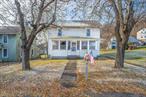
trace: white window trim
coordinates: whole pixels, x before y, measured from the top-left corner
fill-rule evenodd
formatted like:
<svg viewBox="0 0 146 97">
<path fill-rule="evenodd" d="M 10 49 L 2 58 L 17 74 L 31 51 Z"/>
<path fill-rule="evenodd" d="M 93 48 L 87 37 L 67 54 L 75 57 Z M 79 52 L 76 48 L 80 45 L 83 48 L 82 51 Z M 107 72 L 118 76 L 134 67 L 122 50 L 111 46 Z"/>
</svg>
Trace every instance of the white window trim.
<svg viewBox="0 0 146 97">
<path fill-rule="evenodd" d="M 7 58 L 8 58 L 8 48 L 3 48 L 2 51 L 2 58 Z M 4 54 L 4 49 L 7 49 L 7 56 L 5 57 Z"/>
<path fill-rule="evenodd" d="M 2 40 L 4 44 L 8 44 L 8 39 L 8 35 L 3 35 L 3 36 Z M 6 36 L 7 38 L 7 43 L 4 42 L 4 36 Z"/>
</svg>

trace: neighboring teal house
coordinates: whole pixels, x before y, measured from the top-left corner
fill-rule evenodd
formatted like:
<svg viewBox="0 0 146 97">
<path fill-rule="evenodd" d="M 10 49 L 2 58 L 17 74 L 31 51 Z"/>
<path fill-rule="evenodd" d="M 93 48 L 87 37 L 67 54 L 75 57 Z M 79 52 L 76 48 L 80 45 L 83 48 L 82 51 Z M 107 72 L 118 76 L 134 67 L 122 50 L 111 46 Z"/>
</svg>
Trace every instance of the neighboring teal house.
<svg viewBox="0 0 146 97">
<path fill-rule="evenodd" d="M 20 27 L 18 26 L 0 26 L 0 62 L 10 62 L 21 61 L 21 44 L 20 40 L 21 42 L 20 37 Z M 33 59 L 38 58 L 39 54 L 40 54 L 38 48 L 36 44 L 37 43 L 35 39 L 34 42 L 31 47 L 31 49 L 30 58 Z"/>
<path fill-rule="evenodd" d="M 18 51 L 17 53 L 18 49 L 18 39 L 17 35 L 19 34 L 20 30 L 21 29 L 17 26 L 1 26 L 0 29 L 0 60 L 1 62 L 10 61 L 17 61 L 18 57 Z"/>
</svg>

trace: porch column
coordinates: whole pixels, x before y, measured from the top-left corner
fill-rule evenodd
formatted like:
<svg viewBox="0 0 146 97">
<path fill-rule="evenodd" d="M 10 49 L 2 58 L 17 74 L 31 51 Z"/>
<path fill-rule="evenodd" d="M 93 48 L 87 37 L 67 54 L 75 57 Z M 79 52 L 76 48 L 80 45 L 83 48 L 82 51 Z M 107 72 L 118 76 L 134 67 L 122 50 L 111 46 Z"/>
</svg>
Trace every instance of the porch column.
<svg viewBox="0 0 146 97">
<path fill-rule="evenodd" d="M 89 39 L 87 42 L 87 49 L 89 52 Z"/>
<path fill-rule="evenodd" d="M 66 52 L 68 49 L 68 40 L 66 40 Z"/>
<path fill-rule="evenodd" d="M 98 48 L 98 40 L 95 40 L 95 50 L 99 49 Z"/>
<path fill-rule="evenodd" d="M 79 47 L 80 51 L 82 46 L 82 41 L 80 39 L 80 49 Z"/>
<path fill-rule="evenodd" d="M 59 51 L 60 49 L 60 40 L 58 40 L 59 46 Z"/>
</svg>

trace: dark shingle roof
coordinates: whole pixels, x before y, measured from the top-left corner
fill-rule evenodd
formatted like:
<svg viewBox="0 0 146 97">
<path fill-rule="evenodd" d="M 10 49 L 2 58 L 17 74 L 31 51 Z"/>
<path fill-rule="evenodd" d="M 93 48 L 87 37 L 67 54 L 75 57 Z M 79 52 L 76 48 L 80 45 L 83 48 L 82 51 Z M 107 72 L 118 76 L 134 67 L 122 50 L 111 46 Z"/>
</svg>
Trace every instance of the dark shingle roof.
<svg viewBox="0 0 146 97">
<path fill-rule="evenodd" d="M 16 34 L 20 32 L 20 27 L 18 26 L 0 26 L 0 34 Z"/>
<path fill-rule="evenodd" d="M 53 24 L 55 24 L 55 26 L 53 25 L 50 26 L 53 27 L 69 27 L 73 28 L 76 27 L 74 28 L 78 27 L 80 28 L 84 27 L 82 28 L 87 27 L 100 28 L 102 26 L 99 22 L 92 20 L 71 20 L 73 21 L 67 20 L 63 20 L 61 21 L 57 21 Z"/>
</svg>

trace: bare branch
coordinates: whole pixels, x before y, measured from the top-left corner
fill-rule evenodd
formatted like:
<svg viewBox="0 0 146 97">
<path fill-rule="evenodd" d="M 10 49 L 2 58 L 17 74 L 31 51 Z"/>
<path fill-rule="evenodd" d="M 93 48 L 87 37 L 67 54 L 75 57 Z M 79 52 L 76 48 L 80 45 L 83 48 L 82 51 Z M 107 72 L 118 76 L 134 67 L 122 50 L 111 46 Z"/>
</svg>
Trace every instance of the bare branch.
<svg viewBox="0 0 146 97">
<path fill-rule="evenodd" d="M 52 0 L 46 4 L 43 8 L 44 11 L 50 4 L 51 4 L 56 0 Z"/>
</svg>

